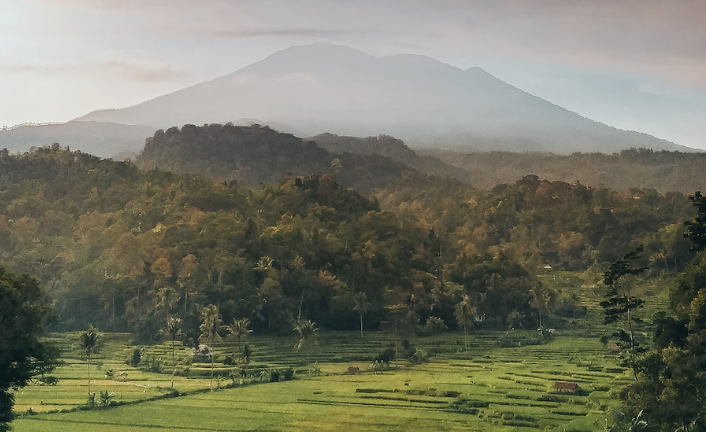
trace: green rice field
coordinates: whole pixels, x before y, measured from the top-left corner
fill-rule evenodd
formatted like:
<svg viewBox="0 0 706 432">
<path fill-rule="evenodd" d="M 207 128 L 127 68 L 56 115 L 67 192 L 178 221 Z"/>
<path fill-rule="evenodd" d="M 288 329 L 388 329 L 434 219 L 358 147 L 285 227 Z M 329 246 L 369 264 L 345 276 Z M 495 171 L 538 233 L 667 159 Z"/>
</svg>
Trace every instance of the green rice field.
<svg viewBox="0 0 706 432">
<path fill-rule="evenodd" d="M 82 410 L 74 408 L 85 404 L 87 391 L 86 366 L 71 344 L 76 334 L 52 335 L 54 342 L 63 346 L 66 364 L 57 370 L 58 386 L 28 386 L 16 394 L 16 412 L 23 415 L 13 423 L 14 431 L 138 431 L 142 430 L 247 431 L 299 431 L 316 430 L 387 431 L 391 430 L 450 431 L 518 431 L 527 430 L 588 431 L 602 430 L 616 401 L 615 392 L 631 378 L 628 372 L 616 367 L 614 355 L 601 344 L 596 336 L 579 329 L 562 331 L 549 344 L 504 348 L 498 344 L 505 332 L 493 331 L 478 332 L 472 336 L 470 349 L 465 353 L 461 334 L 449 333 L 440 336 L 414 338 L 411 342 L 433 354 L 427 363 L 413 365 L 406 361 L 395 361 L 389 370 L 376 373 L 370 369 L 370 358 L 393 343 L 390 335 L 369 332 L 362 340 L 358 333 L 324 333 L 306 355 L 317 362 L 315 369 L 304 365 L 304 354 L 293 351 L 294 339 L 286 337 L 251 337 L 250 342 L 254 349 L 250 376 L 242 382 L 226 377 L 232 367 L 216 362 L 216 374 L 223 377 L 214 383 L 215 391 L 209 391 L 210 364 L 179 362 L 174 387 L 184 395 L 174 398 L 161 398 L 169 392 L 172 365 L 165 366 L 162 373 L 143 372 L 124 363 L 134 349 L 127 334 L 103 334 L 104 347 L 92 366 L 92 391 L 113 391 L 115 401 L 124 405 Z M 292 367 L 296 379 L 284 382 L 271 382 L 262 371 Z M 144 348 L 143 357 L 167 359 L 172 355 L 169 343 Z M 556 381 L 575 381 L 583 391 L 579 394 L 556 393 L 553 386 Z M 235 342 L 228 339 L 216 349 L 217 362 L 235 349 Z M 353 375 L 344 374 L 350 365 L 359 367 L 362 373 Z M 532 332 L 513 331 L 516 337 L 531 336 Z M 178 358 L 187 357 L 188 350 L 180 346 Z M 114 377 L 110 379 L 104 374 L 111 369 Z M 127 372 L 127 378 L 117 378 L 120 372 Z"/>
</svg>

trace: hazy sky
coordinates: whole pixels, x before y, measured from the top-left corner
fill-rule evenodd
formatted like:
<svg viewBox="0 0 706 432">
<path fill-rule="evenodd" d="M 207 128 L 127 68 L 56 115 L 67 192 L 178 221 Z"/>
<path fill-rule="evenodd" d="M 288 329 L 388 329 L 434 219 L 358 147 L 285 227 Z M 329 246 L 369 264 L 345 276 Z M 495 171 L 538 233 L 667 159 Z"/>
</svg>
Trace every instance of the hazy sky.
<svg viewBox="0 0 706 432">
<path fill-rule="evenodd" d="M 616 127 L 642 131 L 685 145 L 706 148 L 706 0 L 215 0 L 0 0 L 0 126 L 29 122 L 66 121 L 96 109 L 128 106 L 202 81 L 225 75 L 292 45 L 327 42 L 349 45 L 375 55 L 406 53 L 424 54 L 462 68 L 479 66 L 511 84 L 585 116 Z"/>
</svg>

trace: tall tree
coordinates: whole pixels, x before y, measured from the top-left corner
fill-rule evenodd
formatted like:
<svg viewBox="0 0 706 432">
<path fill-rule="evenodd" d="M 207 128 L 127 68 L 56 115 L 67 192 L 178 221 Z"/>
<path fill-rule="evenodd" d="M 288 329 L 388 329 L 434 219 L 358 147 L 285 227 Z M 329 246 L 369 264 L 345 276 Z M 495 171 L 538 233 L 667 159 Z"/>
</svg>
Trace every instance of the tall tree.
<svg viewBox="0 0 706 432">
<path fill-rule="evenodd" d="M 81 333 L 79 337 L 79 346 L 82 350 L 86 358 L 88 393 L 88 399 L 91 404 L 94 399 L 91 396 L 90 367 L 90 363 L 91 357 L 99 352 L 99 336 L 98 331 L 94 326 L 90 325 L 87 331 Z"/>
<path fill-rule="evenodd" d="M 625 411 L 633 418 L 642 413 L 646 423 L 645 430 L 651 432 L 706 432 L 706 251 L 706 199 L 698 191 L 691 199 L 698 211 L 695 220 L 688 222 L 687 237 L 692 241 L 692 250 L 697 254 L 678 279 L 670 294 L 670 298 L 674 312 L 671 316 L 660 314 L 655 319 L 654 345 L 637 364 L 639 373 L 636 382 L 624 388 L 621 393 Z"/>
<path fill-rule="evenodd" d="M 160 330 L 160 333 L 163 337 L 171 342 L 173 371 L 171 379 L 171 388 L 174 389 L 174 377 L 175 377 L 177 362 L 176 364 L 175 346 L 178 339 L 183 336 L 181 328 L 181 319 L 175 317 L 169 316 L 166 323 L 165 327 Z"/>
<path fill-rule="evenodd" d="M 468 351 L 469 344 L 468 343 L 468 331 L 472 328 L 477 308 L 473 305 L 469 295 L 464 295 L 463 300 L 456 305 L 454 312 L 458 325 L 464 328 L 464 334 L 465 350 Z"/>
<path fill-rule="evenodd" d="M 243 343 L 247 338 L 247 336 L 253 331 L 249 328 L 250 326 L 250 320 L 246 318 L 241 319 L 234 319 L 233 323 L 227 326 L 227 331 L 231 334 L 235 336 L 238 341 L 238 360 L 241 361 L 241 347 Z"/>
<path fill-rule="evenodd" d="M 222 323 L 220 316 L 219 308 L 214 305 L 208 305 L 201 310 L 201 324 L 199 328 L 201 333 L 200 340 L 208 345 L 211 351 L 211 368 L 210 387 L 213 391 L 212 381 L 213 383 L 214 371 L 215 351 L 213 344 L 220 341 L 222 339 L 219 333 L 221 329 Z"/>
<path fill-rule="evenodd" d="M 28 275 L 20 275 L 8 273 L 0 266 L 0 432 L 9 431 L 9 424 L 12 419 L 12 410 L 14 399 L 11 390 L 26 386 L 31 381 L 36 378 L 50 384 L 56 382 L 45 375 L 53 370 L 56 363 L 57 351 L 50 346 L 40 341 L 43 331 L 43 326 L 51 311 L 49 305 L 44 301 L 37 281 Z"/>
<path fill-rule="evenodd" d="M 635 315 L 636 310 L 643 307 L 644 301 L 633 294 L 633 286 L 635 282 L 634 278 L 648 268 L 637 265 L 644 247 L 641 245 L 626 253 L 624 257 L 614 262 L 604 274 L 604 282 L 608 287 L 604 300 L 600 304 L 604 311 L 604 320 L 606 324 L 614 324 L 624 319 L 625 328 L 618 329 L 614 334 L 618 341 L 618 346 L 628 353 L 624 363 L 632 368 L 637 377 L 636 356 L 642 349 L 635 337 L 634 324 L 641 322 L 640 318 Z"/>
<path fill-rule="evenodd" d="M 308 348 L 312 343 L 316 343 L 315 338 L 319 328 L 316 328 L 316 324 L 310 320 L 306 320 L 302 321 L 299 321 L 295 327 L 294 326 L 294 331 L 296 331 L 298 336 L 298 340 L 294 347 L 299 352 L 303 347 L 307 347 L 310 352 L 310 348 Z M 310 363 L 309 355 L 307 355 L 307 362 Z"/>
<path fill-rule="evenodd" d="M 544 326 L 543 317 L 548 316 L 551 310 L 554 302 L 554 293 L 548 289 L 542 284 L 537 284 L 536 286 L 529 290 L 530 296 L 529 305 L 537 311 L 538 315 L 538 327 L 541 328 Z"/>
<path fill-rule="evenodd" d="M 359 316 L 360 331 L 361 339 L 363 336 L 363 317 L 369 310 L 371 306 L 370 302 L 367 301 L 367 297 L 364 292 L 360 292 L 355 294 L 353 299 L 354 305 L 353 310 L 358 312 Z"/>
<path fill-rule="evenodd" d="M 686 231 L 684 235 L 690 239 L 692 244 L 692 251 L 699 252 L 706 249 L 706 198 L 700 191 L 696 191 L 689 199 L 697 209 L 697 215 L 693 221 L 685 221 Z"/>
</svg>

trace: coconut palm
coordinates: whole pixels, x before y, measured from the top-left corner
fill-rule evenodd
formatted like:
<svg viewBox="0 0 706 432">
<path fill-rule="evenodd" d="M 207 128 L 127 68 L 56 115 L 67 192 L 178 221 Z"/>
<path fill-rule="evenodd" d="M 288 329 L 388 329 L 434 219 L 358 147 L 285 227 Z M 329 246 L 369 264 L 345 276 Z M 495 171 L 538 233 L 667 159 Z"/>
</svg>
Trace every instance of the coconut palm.
<svg viewBox="0 0 706 432">
<path fill-rule="evenodd" d="M 241 319 L 234 319 L 233 324 L 226 326 L 228 332 L 236 337 L 238 341 L 238 359 L 241 360 L 241 347 L 242 343 L 246 340 L 249 333 L 253 333 L 251 329 L 249 329 L 250 323 L 249 319 L 245 318 Z"/>
<path fill-rule="evenodd" d="M 542 317 L 548 315 L 550 308 L 551 296 L 548 290 L 544 288 L 541 284 L 529 290 L 531 298 L 529 302 L 530 306 L 537 310 L 538 316 L 538 328 L 542 329 L 543 325 Z"/>
<path fill-rule="evenodd" d="M 367 301 L 367 297 L 365 293 L 361 292 L 355 295 L 353 299 L 354 305 L 353 310 L 358 312 L 359 316 L 360 324 L 360 331 L 361 339 L 363 336 L 363 315 L 368 312 L 371 306 L 370 302 Z"/>
<path fill-rule="evenodd" d="M 214 305 L 208 305 L 201 310 L 201 324 L 199 328 L 201 333 L 200 338 L 201 341 L 209 345 L 211 349 L 211 370 L 210 387 L 212 391 L 213 389 L 212 385 L 214 372 L 214 362 L 215 352 L 213 348 L 213 343 L 221 341 L 221 337 L 219 333 L 221 329 L 222 322 L 218 307 Z"/>
<path fill-rule="evenodd" d="M 464 331 L 465 349 L 468 352 L 468 332 L 470 328 L 472 328 L 476 311 L 476 307 L 473 306 L 469 296 L 465 295 L 462 300 L 456 306 L 454 312 L 458 325 L 463 327 Z"/>
<path fill-rule="evenodd" d="M 160 330 L 160 333 L 163 337 L 171 342 L 172 352 L 172 363 L 174 367 L 171 380 L 171 387 L 173 390 L 174 384 L 174 378 L 176 370 L 175 347 L 175 343 L 183 334 L 181 330 L 181 319 L 169 316 L 166 323 L 165 327 Z"/>
<path fill-rule="evenodd" d="M 293 347 L 299 352 L 303 347 L 311 345 L 311 343 L 316 343 L 315 338 L 317 330 L 315 323 L 310 320 L 305 321 L 299 321 L 293 330 L 297 332 L 299 338 L 297 342 Z"/>
<path fill-rule="evenodd" d="M 79 345 L 86 357 L 88 390 L 88 397 L 91 401 L 90 378 L 90 360 L 93 354 L 99 353 L 98 343 L 99 339 L 98 330 L 91 325 L 90 324 L 87 331 L 80 334 L 79 341 Z"/>
<path fill-rule="evenodd" d="M 173 288 L 168 286 L 166 286 L 159 289 L 154 299 L 154 303 L 155 311 L 164 315 L 169 315 L 176 306 L 181 299 L 181 295 Z"/>
</svg>

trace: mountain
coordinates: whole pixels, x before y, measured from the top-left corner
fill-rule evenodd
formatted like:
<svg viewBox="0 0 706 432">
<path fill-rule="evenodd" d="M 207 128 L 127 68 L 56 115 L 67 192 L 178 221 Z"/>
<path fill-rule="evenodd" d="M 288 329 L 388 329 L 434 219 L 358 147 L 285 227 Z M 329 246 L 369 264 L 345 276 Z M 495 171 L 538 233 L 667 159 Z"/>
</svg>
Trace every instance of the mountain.
<svg viewBox="0 0 706 432">
<path fill-rule="evenodd" d="M 34 146 L 39 147 L 56 143 L 62 144 L 83 152 L 102 157 L 111 157 L 123 153 L 138 153 L 144 145 L 145 139 L 154 133 L 155 128 L 149 126 L 117 124 L 108 122 L 88 122 L 71 122 L 63 124 L 27 125 L 9 129 L 0 130 L 0 149 L 5 148 L 11 152 L 24 152 Z"/>
<path fill-rule="evenodd" d="M 156 128 L 166 128 L 176 124 L 224 123 L 235 119 L 256 117 L 269 122 L 291 125 L 298 130 L 283 129 L 298 135 L 313 135 L 326 131 L 344 135 L 366 136 L 384 134 L 394 135 L 415 146 L 480 150 L 542 151 L 564 153 L 597 151 L 610 153 L 631 147 L 689 151 L 685 147 L 641 133 L 619 130 L 590 120 L 503 82 L 478 67 L 463 70 L 424 56 L 403 54 L 383 57 L 375 57 L 349 47 L 326 44 L 316 44 L 286 49 L 231 74 L 123 109 L 96 111 L 76 120 L 152 126 Z"/>
</svg>

